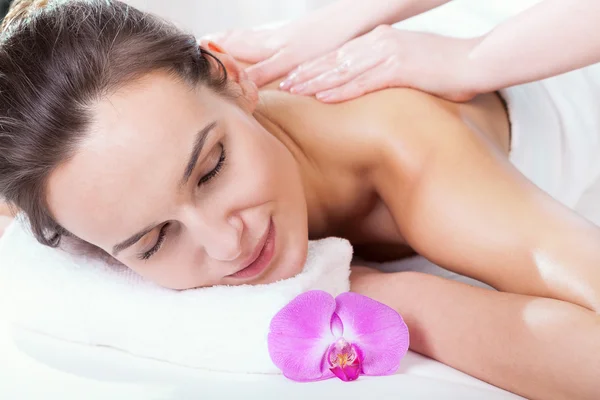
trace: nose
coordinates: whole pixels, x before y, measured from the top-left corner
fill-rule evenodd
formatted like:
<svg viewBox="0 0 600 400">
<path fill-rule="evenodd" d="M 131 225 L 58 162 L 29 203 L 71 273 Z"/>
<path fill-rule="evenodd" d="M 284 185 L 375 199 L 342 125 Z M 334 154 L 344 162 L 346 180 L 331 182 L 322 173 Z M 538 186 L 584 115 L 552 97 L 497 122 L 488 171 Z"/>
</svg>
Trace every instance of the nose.
<svg viewBox="0 0 600 400">
<path fill-rule="evenodd" d="M 242 235 L 244 227 L 243 222 L 239 216 L 231 216 L 216 222 L 213 217 L 208 220 L 212 220 L 199 235 L 198 240 L 204 248 L 208 256 L 217 261 L 232 261 L 237 259 L 242 253 Z"/>
</svg>

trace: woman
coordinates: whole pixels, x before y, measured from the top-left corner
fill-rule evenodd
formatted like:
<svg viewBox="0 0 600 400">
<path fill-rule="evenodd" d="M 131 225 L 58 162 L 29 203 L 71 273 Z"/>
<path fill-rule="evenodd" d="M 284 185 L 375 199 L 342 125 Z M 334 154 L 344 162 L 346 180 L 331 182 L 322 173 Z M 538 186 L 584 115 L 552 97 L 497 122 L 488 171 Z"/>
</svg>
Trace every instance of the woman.
<svg viewBox="0 0 600 400">
<path fill-rule="evenodd" d="M 63 237 L 88 245 L 162 286 L 181 289 L 221 284 L 267 283 L 297 274 L 305 261 L 308 237 L 343 236 L 354 242 L 358 253 L 392 257 L 414 250 L 444 267 L 488 283 L 501 291 L 489 291 L 417 273 L 384 274 L 360 267 L 352 271 L 352 289 L 397 308 L 410 326 L 413 349 L 496 385 L 531 398 L 594 398 L 597 392 L 600 319 L 599 229 L 537 188 L 508 162 L 511 139 L 506 109 L 497 94 L 482 96 L 461 106 L 416 91 L 396 89 L 374 93 L 336 106 L 276 91 L 259 92 L 233 59 L 211 43 L 199 47 L 195 39 L 166 23 L 116 1 L 73 1 L 22 9 L 22 16 L 11 16 L 0 45 L 0 117 L 0 194 L 30 218 L 32 230 L 41 243 L 57 247 Z"/>
</svg>

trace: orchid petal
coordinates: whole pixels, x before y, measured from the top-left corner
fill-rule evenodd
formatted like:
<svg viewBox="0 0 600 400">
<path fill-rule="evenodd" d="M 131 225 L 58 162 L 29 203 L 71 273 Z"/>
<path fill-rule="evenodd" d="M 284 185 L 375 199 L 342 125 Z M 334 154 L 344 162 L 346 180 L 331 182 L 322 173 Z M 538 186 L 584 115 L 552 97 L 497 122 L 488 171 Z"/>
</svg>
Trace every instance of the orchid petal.
<svg viewBox="0 0 600 400">
<path fill-rule="evenodd" d="M 349 364 L 342 368 L 343 371 L 347 378 L 347 381 L 351 381 L 356 380 L 359 376 L 361 368 L 361 366 L 357 359 L 353 364 Z"/>
<path fill-rule="evenodd" d="M 268 338 L 268 347 L 271 358 L 275 365 L 290 379 L 298 381 L 310 381 L 328 378 L 333 376 L 329 369 L 324 368 L 324 358 L 328 348 L 335 339 L 331 332 L 331 321 L 336 305 L 334 298 L 328 293 L 321 291 L 309 291 L 298 296 L 275 315 L 271 322 Z"/>
<path fill-rule="evenodd" d="M 337 377 L 343 381 L 348 381 L 347 377 L 342 368 L 343 367 L 337 366 L 335 367 L 330 368 L 331 372 Z"/>
<path fill-rule="evenodd" d="M 401 316 L 391 308 L 370 298 L 351 292 L 339 294 L 336 300 L 337 307 L 335 312 L 340 318 L 344 326 L 344 338 L 358 347 L 359 353 L 362 358 L 362 373 L 366 375 L 384 375 L 393 373 L 398 369 L 401 358 L 406 354 L 409 346 L 409 331 Z"/>
<path fill-rule="evenodd" d="M 333 313 L 331 321 L 331 332 L 334 337 L 337 338 L 341 337 L 343 334 L 343 324 L 341 320 L 337 314 Z"/>
<path fill-rule="evenodd" d="M 359 377 L 360 373 L 360 365 L 356 359 L 355 363 L 347 365 L 343 367 L 338 366 L 330 368 L 331 372 L 341 380 L 346 382 L 355 380 Z"/>
</svg>

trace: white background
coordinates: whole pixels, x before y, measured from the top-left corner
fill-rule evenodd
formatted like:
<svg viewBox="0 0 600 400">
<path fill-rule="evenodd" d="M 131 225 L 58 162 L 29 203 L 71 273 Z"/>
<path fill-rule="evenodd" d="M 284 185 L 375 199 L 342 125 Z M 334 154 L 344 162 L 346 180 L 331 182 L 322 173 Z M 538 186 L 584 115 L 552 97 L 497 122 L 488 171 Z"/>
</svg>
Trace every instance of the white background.
<svg viewBox="0 0 600 400">
<path fill-rule="evenodd" d="M 332 2 L 332 0 L 125 0 L 130 4 L 145 10 L 164 16 L 177 23 L 182 27 L 193 32 L 197 35 L 201 35 L 227 29 L 243 27 L 250 27 L 274 21 L 291 19 L 296 18 L 314 9 Z M 494 16 L 504 16 L 527 7 L 541 0 L 454 0 L 443 7 L 458 7 L 468 3 L 469 7 L 473 7 L 484 13 L 488 13 Z"/>
</svg>

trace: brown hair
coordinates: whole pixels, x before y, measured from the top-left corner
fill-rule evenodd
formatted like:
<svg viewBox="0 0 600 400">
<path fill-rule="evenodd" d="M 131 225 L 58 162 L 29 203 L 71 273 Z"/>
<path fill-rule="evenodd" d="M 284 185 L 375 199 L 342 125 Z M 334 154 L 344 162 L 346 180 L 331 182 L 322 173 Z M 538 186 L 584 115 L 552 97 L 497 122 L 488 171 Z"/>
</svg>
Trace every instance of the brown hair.
<svg viewBox="0 0 600 400">
<path fill-rule="evenodd" d="M 0 37 L 0 196 L 27 216 L 32 232 L 40 243 L 54 247 L 59 246 L 62 236 L 73 236 L 59 225 L 49 211 L 45 196 L 47 179 L 53 170 L 71 157 L 86 134 L 86 130 L 91 118 L 91 106 L 99 99 L 129 82 L 155 70 L 164 70 L 192 85 L 203 84 L 217 91 L 225 91 L 227 81 L 226 71 L 220 61 L 199 46 L 194 36 L 183 32 L 168 22 L 118 1 L 110 0 L 34 0 L 30 1 L 15 1 L 3 22 Z M 214 60 L 219 64 L 219 73 L 215 73 Z"/>
</svg>

